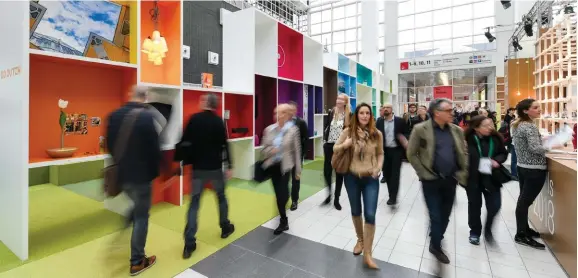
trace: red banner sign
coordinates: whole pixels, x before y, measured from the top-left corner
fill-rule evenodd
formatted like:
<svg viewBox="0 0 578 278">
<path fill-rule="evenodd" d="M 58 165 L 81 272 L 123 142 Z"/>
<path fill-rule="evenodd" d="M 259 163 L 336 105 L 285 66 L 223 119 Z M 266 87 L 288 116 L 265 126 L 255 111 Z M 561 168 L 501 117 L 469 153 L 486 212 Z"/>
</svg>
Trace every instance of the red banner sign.
<svg viewBox="0 0 578 278">
<path fill-rule="evenodd" d="M 453 98 L 453 87 L 451 86 L 437 86 L 433 88 L 433 95 L 434 99 L 442 98 L 446 98 L 452 100 Z"/>
</svg>

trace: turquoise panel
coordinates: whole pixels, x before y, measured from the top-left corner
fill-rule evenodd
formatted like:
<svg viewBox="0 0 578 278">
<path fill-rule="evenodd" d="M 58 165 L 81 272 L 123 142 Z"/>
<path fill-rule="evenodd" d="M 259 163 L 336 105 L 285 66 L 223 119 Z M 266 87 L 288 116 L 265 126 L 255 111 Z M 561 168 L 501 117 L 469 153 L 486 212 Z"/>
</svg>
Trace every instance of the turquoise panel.
<svg viewBox="0 0 578 278">
<path fill-rule="evenodd" d="M 370 87 L 372 86 L 372 71 L 366 67 L 360 64 L 357 64 L 357 81 L 359 84 L 363 84 Z"/>
</svg>

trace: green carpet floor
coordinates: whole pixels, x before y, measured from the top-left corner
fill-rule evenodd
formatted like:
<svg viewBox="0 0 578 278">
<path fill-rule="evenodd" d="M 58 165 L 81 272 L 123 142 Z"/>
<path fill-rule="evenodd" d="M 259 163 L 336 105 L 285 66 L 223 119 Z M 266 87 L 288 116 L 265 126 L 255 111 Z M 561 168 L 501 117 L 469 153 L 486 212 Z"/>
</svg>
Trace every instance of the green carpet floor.
<svg viewBox="0 0 578 278">
<path fill-rule="evenodd" d="M 123 217 L 102 207 L 101 180 L 94 180 L 60 187 L 49 184 L 39 185 L 30 187 L 30 216 L 29 233 L 30 259 L 23 263 L 4 246 L 0 243 L 0 277 L 68 277 L 73 273 L 82 273 L 82 268 L 89 268 L 93 274 L 84 277 L 124 277 L 127 269 L 122 267 L 121 274 L 111 274 L 104 264 L 96 264 L 92 261 L 101 261 L 107 258 L 106 252 L 102 252 L 102 245 L 107 244 L 122 231 Z M 182 237 L 189 201 L 187 196 L 182 207 L 164 203 L 155 205 L 151 210 L 150 227 L 147 250 L 153 250 L 159 257 L 159 264 L 166 264 L 144 277 L 166 277 L 180 273 L 183 269 L 208 256 L 277 215 L 274 195 L 272 185 L 268 182 L 256 185 L 248 181 L 234 179 L 228 182 L 227 195 L 229 202 L 229 217 L 236 227 L 236 232 L 226 240 L 220 238 L 218 206 L 215 193 L 207 189 L 201 199 L 201 207 L 199 211 L 199 229 L 197 234 L 200 250 L 190 262 L 178 260 L 182 243 Z M 321 171 L 324 162 L 317 159 L 304 165 L 300 194 L 301 201 L 325 188 Z M 63 265 L 63 267 L 52 267 L 51 274 L 44 273 L 46 265 Z M 172 258 L 175 255 L 175 262 L 163 262 L 163 258 Z M 128 261 L 121 261 L 123 267 Z"/>
</svg>

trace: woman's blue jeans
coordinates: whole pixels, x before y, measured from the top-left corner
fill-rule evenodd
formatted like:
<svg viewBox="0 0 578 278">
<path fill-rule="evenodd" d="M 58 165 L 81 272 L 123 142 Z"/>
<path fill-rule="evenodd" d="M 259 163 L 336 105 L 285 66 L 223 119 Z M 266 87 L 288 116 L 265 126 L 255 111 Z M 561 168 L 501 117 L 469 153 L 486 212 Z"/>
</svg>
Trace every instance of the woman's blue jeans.
<svg viewBox="0 0 578 278">
<path fill-rule="evenodd" d="M 362 212 L 362 201 L 363 203 L 363 211 L 365 223 L 375 225 L 375 216 L 377 207 L 379 192 L 379 180 L 372 177 L 361 177 L 351 174 L 346 174 L 344 180 L 347 193 L 351 208 L 351 212 L 352 216 L 361 216 Z"/>
<path fill-rule="evenodd" d="M 516 154 L 514 145 L 510 145 L 511 163 L 510 170 L 511 168 L 511 174 L 516 177 L 518 177 L 517 168 L 517 156 Z"/>
</svg>

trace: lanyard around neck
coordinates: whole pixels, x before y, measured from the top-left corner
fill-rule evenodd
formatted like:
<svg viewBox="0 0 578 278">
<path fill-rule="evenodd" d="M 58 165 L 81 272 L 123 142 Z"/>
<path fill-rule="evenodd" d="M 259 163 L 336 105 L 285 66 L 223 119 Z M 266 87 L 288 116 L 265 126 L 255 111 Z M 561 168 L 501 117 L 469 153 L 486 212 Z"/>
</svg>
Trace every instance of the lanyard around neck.
<svg viewBox="0 0 578 278">
<path fill-rule="evenodd" d="M 492 139 L 493 138 L 489 138 L 489 148 L 488 157 L 492 157 L 494 149 L 494 143 Z M 483 157 L 483 154 L 482 154 L 480 142 L 477 135 L 474 136 L 474 137 L 477 144 L 478 152 L 479 150 L 480 157 Z"/>
</svg>

